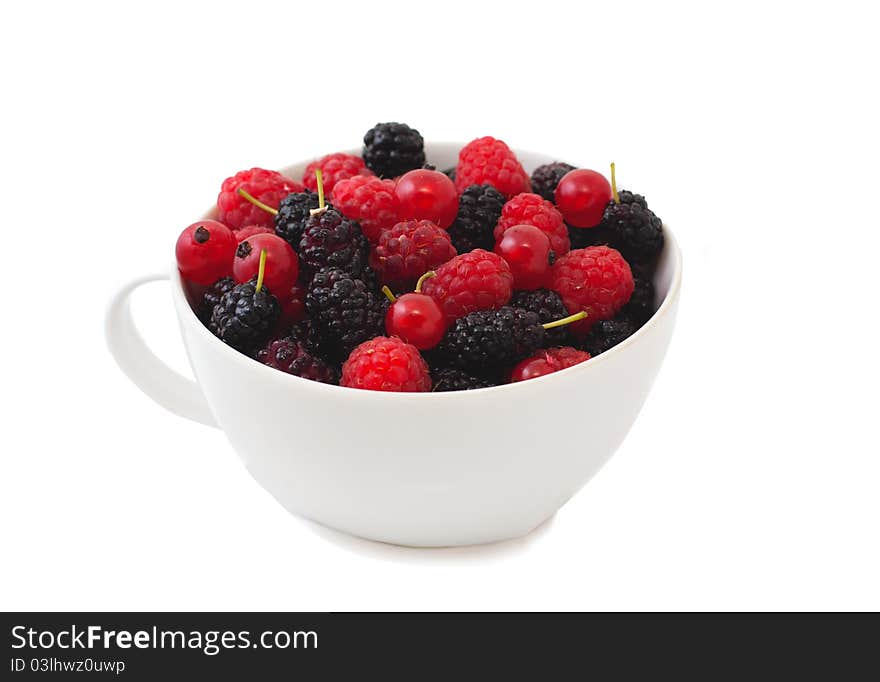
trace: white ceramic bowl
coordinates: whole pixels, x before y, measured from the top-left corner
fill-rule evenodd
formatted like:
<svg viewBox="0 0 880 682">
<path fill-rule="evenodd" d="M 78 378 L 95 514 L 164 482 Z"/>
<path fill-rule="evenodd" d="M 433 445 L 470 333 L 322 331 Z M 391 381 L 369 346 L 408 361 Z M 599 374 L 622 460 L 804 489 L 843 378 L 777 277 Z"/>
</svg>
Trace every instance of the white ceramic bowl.
<svg viewBox="0 0 880 682">
<path fill-rule="evenodd" d="M 637 416 L 663 360 L 674 326 L 681 282 L 681 256 L 673 235 L 665 228 L 666 241 L 655 279 L 659 309 L 636 334 L 607 352 L 575 367 L 526 382 L 465 392 L 401 394 L 355 390 L 308 381 L 262 365 L 223 344 L 199 322 L 189 304 L 175 266 L 167 273 L 138 278 L 121 289 L 110 304 L 106 325 L 107 342 L 120 367 L 143 391 L 174 413 L 222 429 L 254 478 L 290 512 L 357 536 L 390 543 L 417 546 L 444 546 L 486 543 L 524 535 L 550 517 L 592 477 L 617 449 Z M 153 355 L 135 329 L 128 304 L 131 292 L 143 283 L 170 278 L 173 299 L 188 356 L 198 383 L 182 378 Z M 441 169 L 455 164 L 460 143 L 427 144 L 428 160 Z M 527 171 L 555 159 L 538 153 L 516 151 Z M 291 177 L 300 178 L 307 161 L 283 169 Z"/>
</svg>

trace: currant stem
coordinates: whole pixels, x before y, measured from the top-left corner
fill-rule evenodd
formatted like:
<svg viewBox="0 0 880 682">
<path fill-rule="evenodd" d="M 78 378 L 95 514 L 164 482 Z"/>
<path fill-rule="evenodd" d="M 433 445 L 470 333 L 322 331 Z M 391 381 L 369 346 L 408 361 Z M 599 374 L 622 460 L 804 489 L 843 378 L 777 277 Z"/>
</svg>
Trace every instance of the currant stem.
<svg viewBox="0 0 880 682">
<path fill-rule="evenodd" d="M 319 205 L 317 209 L 310 209 L 310 215 L 318 215 L 325 212 L 327 208 L 325 204 L 323 177 L 322 169 L 318 168 L 315 171 L 318 194 Z"/>
<path fill-rule="evenodd" d="M 415 292 L 420 294 L 422 285 L 425 280 L 435 276 L 437 272 L 433 271 L 427 271 L 419 278 L 415 287 Z"/>
<path fill-rule="evenodd" d="M 396 297 L 387 285 L 384 285 L 381 289 L 382 293 L 388 298 L 391 303 L 393 303 L 397 300 Z"/>
<path fill-rule="evenodd" d="M 258 274 L 255 292 L 260 292 L 262 288 L 265 274 L 267 257 L 267 250 L 262 248 L 260 255 Z"/>
<path fill-rule="evenodd" d="M 274 216 L 278 214 L 278 210 L 262 202 L 254 197 L 242 188 L 237 189 L 238 194 L 252 204 Z"/>
<path fill-rule="evenodd" d="M 613 199 L 615 203 L 620 204 L 620 200 L 619 195 L 617 190 L 615 168 L 615 164 L 613 161 L 610 165 L 611 179 L 611 184 Z"/>
<path fill-rule="evenodd" d="M 543 328 L 546 330 L 562 326 L 584 319 L 589 316 L 586 312 L 582 311 L 555 321 L 543 324 Z"/>
</svg>

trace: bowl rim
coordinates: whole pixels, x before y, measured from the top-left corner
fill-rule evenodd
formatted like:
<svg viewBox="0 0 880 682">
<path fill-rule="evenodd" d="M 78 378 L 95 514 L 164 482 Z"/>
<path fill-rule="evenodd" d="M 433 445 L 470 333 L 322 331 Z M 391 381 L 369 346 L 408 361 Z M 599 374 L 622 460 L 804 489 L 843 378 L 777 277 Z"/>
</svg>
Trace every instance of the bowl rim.
<svg viewBox="0 0 880 682">
<path fill-rule="evenodd" d="M 314 381 L 286 373 L 263 364 L 223 343 L 198 319 L 185 293 L 183 283 L 176 262 L 172 260 L 170 275 L 172 295 L 178 311 L 185 310 L 177 316 L 190 327 L 228 355 L 231 361 L 241 364 L 244 369 L 251 369 L 271 380 L 291 382 L 292 389 L 298 387 L 341 398 L 348 397 L 357 400 L 401 400 L 406 399 L 429 400 L 446 400 L 486 396 L 490 391 L 500 396 L 503 392 L 528 390 L 528 386 L 556 381 L 563 377 L 573 377 L 575 372 L 585 373 L 618 354 L 631 345 L 639 343 L 662 318 L 670 314 L 680 293 L 682 274 L 682 256 L 678 243 L 665 221 L 662 226 L 664 235 L 664 250 L 668 250 L 667 256 L 672 258 L 672 277 L 667 293 L 655 312 L 633 335 L 604 352 L 586 361 L 565 369 L 525 381 L 463 391 L 429 392 L 391 392 L 356 389 Z M 426 146 L 436 147 L 461 148 L 467 142 L 426 141 Z M 531 155 L 548 156 L 543 153 L 518 148 L 513 151 L 518 155 Z M 217 215 L 213 206 L 200 219 L 211 219 Z M 309 160 L 288 165 L 280 171 L 309 162 Z M 344 153 L 360 154 L 360 149 L 342 151 Z"/>
</svg>

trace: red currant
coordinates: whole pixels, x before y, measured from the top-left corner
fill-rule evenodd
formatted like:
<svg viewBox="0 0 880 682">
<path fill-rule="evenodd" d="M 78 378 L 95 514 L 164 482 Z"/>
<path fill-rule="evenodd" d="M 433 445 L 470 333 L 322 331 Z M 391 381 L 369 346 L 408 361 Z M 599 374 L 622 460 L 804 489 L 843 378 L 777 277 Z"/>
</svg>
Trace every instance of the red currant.
<svg viewBox="0 0 880 682">
<path fill-rule="evenodd" d="M 432 297 L 417 292 L 404 294 L 395 300 L 386 313 L 386 330 L 389 335 L 396 336 L 421 350 L 426 350 L 434 347 L 439 343 L 446 331 L 446 324 L 444 316 L 438 304 Z"/>
<path fill-rule="evenodd" d="M 569 172 L 561 179 L 555 191 L 555 203 L 567 223 L 575 227 L 584 228 L 594 227 L 601 222 L 604 210 L 612 197 L 611 187 L 607 179 L 601 174 L 595 171 L 586 169 L 578 169 Z"/>
<path fill-rule="evenodd" d="M 507 229 L 496 244 L 494 251 L 508 263 L 514 278 L 514 288 L 519 289 L 537 289 L 545 284 L 550 267 L 555 259 L 548 236 L 539 228 L 529 225 L 517 225 Z"/>
<path fill-rule="evenodd" d="M 239 283 L 246 282 L 258 275 L 261 251 L 267 251 L 264 282 L 269 291 L 278 297 L 282 297 L 290 291 L 297 279 L 299 272 L 298 258 L 291 246 L 282 238 L 274 234 L 256 234 L 239 243 L 235 253 L 233 268 L 234 279 Z"/>
<path fill-rule="evenodd" d="M 212 220 L 203 220 L 188 226 L 180 235 L 176 244 L 176 256 L 178 267 L 184 279 L 197 284 L 210 285 L 231 273 L 237 243 L 232 231 L 222 223 Z"/>
<path fill-rule="evenodd" d="M 570 367 L 590 359 L 590 353 L 570 347 L 560 347 L 539 351 L 532 356 L 523 360 L 515 366 L 511 373 L 510 378 L 511 383 L 522 381 L 539 377 Z"/>
<path fill-rule="evenodd" d="M 417 169 L 408 172 L 398 179 L 395 192 L 401 208 L 401 219 L 409 219 L 430 220 L 443 229 L 448 228 L 455 220 L 458 210 L 458 195 L 452 180 L 441 172 L 424 169 Z"/>
</svg>

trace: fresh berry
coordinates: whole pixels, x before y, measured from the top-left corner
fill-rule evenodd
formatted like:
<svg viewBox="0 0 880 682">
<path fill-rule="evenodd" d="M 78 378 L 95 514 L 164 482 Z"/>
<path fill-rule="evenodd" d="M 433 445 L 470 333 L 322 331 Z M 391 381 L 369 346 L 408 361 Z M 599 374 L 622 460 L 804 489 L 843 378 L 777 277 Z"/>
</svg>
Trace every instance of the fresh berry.
<svg viewBox="0 0 880 682">
<path fill-rule="evenodd" d="M 636 267 L 633 268 L 634 289 L 629 301 L 623 309 L 623 312 L 628 314 L 639 324 L 644 324 L 653 314 L 655 310 L 654 304 L 655 290 L 652 280 L 647 273 L 640 270 Z"/>
<path fill-rule="evenodd" d="M 333 367 L 311 353 L 304 343 L 291 337 L 287 337 L 269 342 L 267 346 L 258 351 L 256 358 L 259 362 L 292 375 L 315 381 L 330 384 L 338 384 L 338 374 Z"/>
<path fill-rule="evenodd" d="M 361 279 L 344 270 L 337 268 L 326 268 L 316 272 L 309 285 L 306 297 L 306 308 L 326 344 L 327 352 L 335 358 L 344 358 L 356 346 L 382 332 L 387 302 Z"/>
<path fill-rule="evenodd" d="M 536 194 L 524 193 L 511 198 L 503 207 L 501 216 L 494 230 L 494 235 L 496 243 L 500 242 L 502 236 L 508 228 L 518 225 L 532 225 L 544 232 L 550 240 L 551 247 L 558 258 L 569 251 L 570 245 L 567 228 L 560 213 L 553 204 Z"/>
<path fill-rule="evenodd" d="M 369 254 L 369 245 L 357 222 L 346 217 L 336 210 L 331 208 L 311 216 L 306 220 L 298 251 L 304 270 L 307 275 L 325 267 L 333 267 L 342 269 L 356 276 L 360 274 L 367 262 Z"/>
<path fill-rule="evenodd" d="M 491 387 L 497 385 L 495 382 L 489 379 L 473 375 L 461 370 L 453 368 L 445 368 L 434 371 L 432 374 L 433 392 L 445 392 L 465 390 L 470 390 Z"/>
<path fill-rule="evenodd" d="M 658 256 L 664 245 L 664 238 L 661 219 L 645 206 L 633 199 L 641 196 L 620 192 L 620 203 L 612 199 L 605 208 L 602 220 L 602 227 L 606 228 L 612 236 L 615 245 L 631 263 L 642 264 L 652 263 Z M 630 201 L 624 202 L 625 193 Z"/>
<path fill-rule="evenodd" d="M 555 253 L 551 248 L 550 240 L 544 232 L 531 225 L 518 225 L 509 228 L 505 231 L 496 245 L 495 252 L 509 264 L 514 280 L 514 286 L 518 289 L 537 289 L 545 284 L 550 267 L 555 260 Z"/>
<path fill-rule="evenodd" d="M 287 241 L 294 249 L 298 250 L 306 222 L 310 216 L 310 211 L 319 207 L 318 193 L 310 191 L 291 193 L 281 201 L 274 222 L 275 233 Z"/>
<path fill-rule="evenodd" d="M 354 155 L 343 153 L 333 153 L 316 160 L 307 165 L 303 176 L 303 183 L 305 187 L 313 192 L 318 192 L 316 170 L 320 168 L 322 172 L 324 189 L 326 194 L 330 194 L 336 185 L 340 181 L 354 177 L 363 176 L 373 177 L 373 173 L 366 168 L 363 158 Z"/>
<path fill-rule="evenodd" d="M 633 276 L 629 265 L 618 251 L 606 246 L 595 246 L 570 252 L 558 260 L 551 269 L 550 288 L 559 293 L 569 313 L 585 311 L 589 317 L 573 329 L 583 335 L 595 321 L 612 318 L 629 300 L 634 288 Z"/>
<path fill-rule="evenodd" d="M 340 385 L 352 388 L 371 390 L 397 392 L 427 392 L 431 390 L 431 379 L 428 367 L 417 348 L 396 337 L 378 336 L 357 346 L 351 353 L 343 366 Z"/>
<path fill-rule="evenodd" d="M 395 190 L 400 208 L 400 216 L 404 219 L 429 220 L 446 230 L 455 220 L 458 210 L 458 193 L 453 182 L 445 175 L 435 170 L 417 169 L 408 172 L 398 179 Z"/>
<path fill-rule="evenodd" d="M 248 225 L 233 232 L 238 243 L 247 239 L 257 234 L 270 234 L 274 232 L 273 228 L 265 225 Z"/>
<path fill-rule="evenodd" d="M 385 322 L 386 332 L 390 335 L 399 337 L 421 350 L 431 349 L 439 343 L 446 330 L 446 320 L 436 300 L 421 292 L 421 284 L 435 273 L 428 272 L 419 279 L 415 292 L 405 294 L 393 300 L 387 312 Z"/>
<path fill-rule="evenodd" d="M 612 196 L 611 186 L 606 178 L 596 171 L 585 169 L 576 169 L 566 174 L 559 182 L 555 192 L 555 203 L 567 223 L 575 227 L 584 228 L 592 228 L 601 222 L 604 210 Z"/>
<path fill-rule="evenodd" d="M 473 140 L 462 148 L 459 154 L 459 160 L 456 171 L 456 186 L 460 193 L 470 185 L 489 184 L 493 186 L 507 198 L 526 192 L 530 192 L 530 182 L 527 174 L 513 152 L 503 141 L 488 136 Z"/>
<path fill-rule="evenodd" d="M 593 325 L 590 331 L 582 341 L 581 347 L 593 356 L 597 356 L 626 339 L 636 332 L 640 325 L 627 314 L 623 313 L 612 319 L 600 321 Z"/>
<path fill-rule="evenodd" d="M 213 333 L 230 346 L 244 353 L 250 352 L 266 340 L 276 324 L 280 311 L 277 300 L 264 285 L 257 289 L 258 277 L 247 282 L 239 284 L 223 295 L 213 311 L 209 327 Z"/>
<path fill-rule="evenodd" d="M 418 131 L 402 123 L 389 122 L 377 124 L 364 135 L 363 158 L 367 166 L 379 177 L 394 178 L 411 170 L 421 168 L 425 163 L 424 140 Z"/>
<path fill-rule="evenodd" d="M 288 328 L 302 320 L 305 316 L 305 302 L 306 288 L 302 285 L 296 282 L 285 295 L 278 296 L 279 303 L 281 307 L 281 313 L 279 323 L 279 327 L 284 328 Z"/>
<path fill-rule="evenodd" d="M 437 274 L 424 282 L 423 292 L 437 300 L 448 320 L 454 320 L 474 311 L 499 308 L 509 301 L 513 288 L 513 276 L 507 263 L 497 254 L 478 249 L 455 257 L 435 270 Z"/>
<path fill-rule="evenodd" d="M 612 234 L 603 224 L 589 228 L 579 228 L 567 225 L 571 245 L 571 249 L 582 249 L 589 246 L 604 245 L 615 247 Z"/>
<path fill-rule="evenodd" d="M 562 177 L 570 171 L 575 169 L 575 166 L 561 162 L 554 162 L 547 164 L 541 165 L 534 170 L 531 176 L 531 182 L 532 192 L 539 195 L 546 200 L 553 202 L 556 188 Z"/>
<path fill-rule="evenodd" d="M 259 234 L 238 243 L 233 264 L 233 276 L 238 283 L 246 282 L 256 275 L 260 268 L 261 252 L 266 250 L 265 283 L 271 292 L 288 292 L 296 281 L 299 273 L 299 265 L 297 255 L 286 241 L 274 234 Z"/>
<path fill-rule="evenodd" d="M 454 246 L 460 254 L 477 249 L 491 250 L 495 244 L 494 229 L 501 215 L 503 207 L 506 201 L 504 196 L 490 184 L 468 186 L 460 195 L 458 212 L 455 220 L 448 230 Z"/>
<path fill-rule="evenodd" d="M 537 313 L 541 323 L 548 323 L 566 317 L 569 313 L 562 301 L 561 297 L 556 292 L 543 288 L 529 291 L 514 291 L 509 304 L 513 307 L 520 308 Z M 570 341 L 570 331 L 568 325 L 546 330 L 545 346 L 567 346 Z"/>
<path fill-rule="evenodd" d="M 410 220 L 399 223 L 390 229 L 383 231 L 370 257 L 371 264 L 380 274 L 384 282 L 405 285 L 410 285 L 426 272 L 435 268 L 455 257 L 457 253 L 447 232 L 428 220 Z"/>
<path fill-rule="evenodd" d="M 303 344 L 310 354 L 324 361 L 338 370 L 341 366 L 341 361 L 345 356 L 340 357 L 333 345 L 323 336 L 319 327 L 311 318 L 305 318 L 289 327 L 285 334 L 294 340 Z"/>
<path fill-rule="evenodd" d="M 510 383 L 518 382 L 542 376 L 568 368 L 590 359 L 590 353 L 571 347 L 560 347 L 542 350 L 517 364 L 511 372 Z"/>
<path fill-rule="evenodd" d="M 441 171 L 454 182 L 456 179 L 456 167 L 454 166 Z"/>
<path fill-rule="evenodd" d="M 211 220 L 204 220 L 193 224 L 184 229 L 176 242 L 176 259 L 181 275 L 185 280 L 203 285 L 209 285 L 232 272 L 232 264 L 237 242 L 233 233 L 225 224 Z"/>
<path fill-rule="evenodd" d="M 272 215 L 244 198 L 238 193 L 241 188 L 257 200 L 270 207 L 277 208 L 282 199 L 290 193 L 303 191 L 303 185 L 277 172 L 258 168 L 253 168 L 239 173 L 223 182 L 217 201 L 219 220 L 231 228 L 236 229 L 249 225 L 272 225 Z"/>
<path fill-rule="evenodd" d="M 235 280 L 229 275 L 218 280 L 207 289 L 203 294 L 197 310 L 197 317 L 207 326 L 209 325 L 214 308 L 219 302 L 223 295 L 232 289 L 236 284 Z"/>
<path fill-rule="evenodd" d="M 365 235 L 371 243 L 377 243 L 382 230 L 390 228 L 400 220 L 400 207 L 395 192 L 395 183 L 391 180 L 383 180 L 373 177 L 357 176 L 335 184 L 332 195 L 332 204 L 347 217 L 358 221 Z"/>
</svg>

